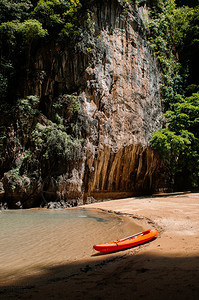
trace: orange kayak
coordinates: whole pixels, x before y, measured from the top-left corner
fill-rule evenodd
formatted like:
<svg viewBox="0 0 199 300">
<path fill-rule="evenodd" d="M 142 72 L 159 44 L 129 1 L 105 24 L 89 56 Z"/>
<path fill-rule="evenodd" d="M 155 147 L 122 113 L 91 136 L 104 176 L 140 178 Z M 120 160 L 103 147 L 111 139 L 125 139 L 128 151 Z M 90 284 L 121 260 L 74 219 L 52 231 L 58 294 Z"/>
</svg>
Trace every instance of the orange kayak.
<svg viewBox="0 0 199 300">
<path fill-rule="evenodd" d="M 129 248 L 142 244 L 153 239 L 158 233 L 158 231 L 149 229 L 149 230 L 144 231 L 131 236 L 125 238 L 120 240 L 115 241 L 108 243 L 101 244 L 97 245 L 94 245 L 93 248 L 98 251 L 101 252 L 105 253 L 112 252 Z"/>
</svg>

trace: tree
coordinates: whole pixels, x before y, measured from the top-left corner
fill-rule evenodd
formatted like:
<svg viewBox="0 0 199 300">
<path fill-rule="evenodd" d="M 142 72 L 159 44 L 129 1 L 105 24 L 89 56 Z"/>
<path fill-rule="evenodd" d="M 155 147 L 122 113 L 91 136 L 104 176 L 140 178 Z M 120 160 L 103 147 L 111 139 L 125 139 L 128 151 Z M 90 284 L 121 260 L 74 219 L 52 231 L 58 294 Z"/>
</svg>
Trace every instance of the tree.
<svg viewBox="0 0 199 300">
<path fill-rule="evenodd" d="M 171 178 L 176 181 L 177 175 L 181 174 L 181 177 L 184 177 L 186 184 L 190 186 L 199 186 L 199 134 L 198 130 L 199 122 L 199 93 L 195 93 L 190 97 L 184 98 L 179 95 L 177 96 L 176 103 L 172 105 L 172 110 L 166 112 L 165 116 L 166 118 L 166 127 L 153 134 L 151 141 L 152 148 L 158 151 L 167 165 L 169 166 Z"/>
<path fill-rule="evenodd" d="M 79 0 L 71 0 L 67 1 L 63 0 L 39 0 L 36 7 L 35 7 L 33 12 L 33 16 L 43 24 L 44 28 L 49 29 L 52 35 L 59 33 L 62 29 L 67 27 L 70 31 L 71 29 L 78 20 L 77 16 L 77 12 L 81 5 Z M 66 24 L 70 24 L 70 26 L 68 25 Z"/>
<path fill-rule="evenodd" d="M 198 88 L 193 86 L 193 88 L 188 88 L 189 92 L 190 93 L 186 95 L 190 95 L 194 92 L 198 92 L 196 91 L 199 90 L 199 83 L 198 72 L 199 64 L 198 60 L 199 46 L 199 5 L 193 8 L 186 6 L 182 6 L 184 7 L 179 7 L 175 9 L 172 20 L 173 26 L 173 33 L 175 44 L 176 50 L 178 54 L 179 60 L 181 64 L 181 73 L 184 79 L 184 88 L 185 90 L 187 85 L 198 85 Z"/>
<path fill-rule="evenodd" d="M 16 20 L 23 21 L 28 18 L 33 7 L 33 6 L 30 0 L 11 0 L 13 1 L 7 0 L 0 0 L 0 23 Z"/>
</svg>

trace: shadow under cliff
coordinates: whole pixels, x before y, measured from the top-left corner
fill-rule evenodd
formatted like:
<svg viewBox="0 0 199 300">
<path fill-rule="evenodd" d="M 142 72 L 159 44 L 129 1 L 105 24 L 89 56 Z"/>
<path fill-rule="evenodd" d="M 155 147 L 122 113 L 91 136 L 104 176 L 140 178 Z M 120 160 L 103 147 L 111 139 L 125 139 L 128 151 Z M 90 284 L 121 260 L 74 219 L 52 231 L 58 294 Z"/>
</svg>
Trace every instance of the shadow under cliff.
<svg viewBox="0 0 199 300">
<path fill-rule="evenodd" d="M 13 285 L 0 287 L 0 299 L 83 299 L 154 299 L 181 299 L 199 299 L 199 256 L 181 257 L 173 257 L 153 255 L 141 254 L 135 249 L 132 250 L 115 254 L 103 255 L 100 257 L 92 256 L 87 262 L 79 262 L 72 264 L 67 264 L 46 269 L 44 275 L 24 278 L 23 280 Z"/>
</svg>

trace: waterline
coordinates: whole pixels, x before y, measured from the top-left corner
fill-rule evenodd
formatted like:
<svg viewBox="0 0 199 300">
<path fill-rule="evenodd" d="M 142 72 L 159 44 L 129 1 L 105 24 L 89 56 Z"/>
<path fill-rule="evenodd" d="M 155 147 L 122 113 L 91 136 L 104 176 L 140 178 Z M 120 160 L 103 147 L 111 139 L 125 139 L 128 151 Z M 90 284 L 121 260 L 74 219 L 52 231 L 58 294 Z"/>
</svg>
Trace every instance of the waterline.
<svg viewBox="0 0 199 300">
<path fill-rule="evenodd" d="M 0 214 L 0 222 L 1 226 L 0 237 L 0 262 L 1 266 L 0 273 L 0 284 L 4 285 L 11 281 L 17 280 L 21 277 L 44 272 L 46 269 L 54 266 L 72 263 L 91 257 L 95 252 L 92 247 L 94 244 L 121 238 L 138 232 L 142 228 L 131 222 L 126 218 L 112 214 L 98 211 L 75 208 L 76 209 L 56 210 L 32 210 L 2 211 Z"/>
</svg>

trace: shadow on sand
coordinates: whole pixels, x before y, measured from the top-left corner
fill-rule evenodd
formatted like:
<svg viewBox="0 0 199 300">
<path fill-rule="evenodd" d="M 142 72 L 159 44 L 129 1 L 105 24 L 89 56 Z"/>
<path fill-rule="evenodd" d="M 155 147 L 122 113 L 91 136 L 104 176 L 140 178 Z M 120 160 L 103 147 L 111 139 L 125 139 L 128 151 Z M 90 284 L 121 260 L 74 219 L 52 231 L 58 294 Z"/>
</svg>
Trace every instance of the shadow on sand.
<svg viewBox="0 0 199 300">
<path fill-rule="evenodd" d="M 199 256 L 191 257 L 172 257 L 143 254 L 130 249 L 126 254 L 122 253 L 104 255 L 100 257 L 93 256 L 85 262 L 81 262 L 54 267 L 45 269 L 43 274 L 32 277 L 28 277 L 15 284 L 8 286 L 2 286 L 0 289 L 0 299 L 38 299 L 79 299 L 83 300 L 98 299 L 120 299 L 124 300 L 128 299 L 132 300 L 141 299 L 159 300 L 170 299 L 181 300 L 187 299 L 194 300 L 199 299 Z"/>
</svg>

